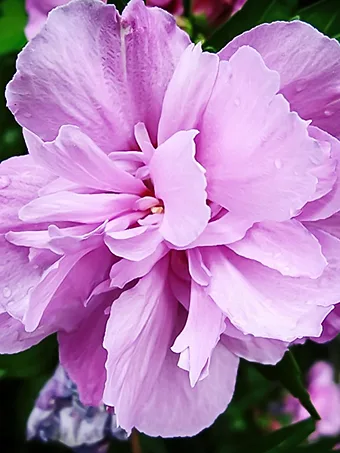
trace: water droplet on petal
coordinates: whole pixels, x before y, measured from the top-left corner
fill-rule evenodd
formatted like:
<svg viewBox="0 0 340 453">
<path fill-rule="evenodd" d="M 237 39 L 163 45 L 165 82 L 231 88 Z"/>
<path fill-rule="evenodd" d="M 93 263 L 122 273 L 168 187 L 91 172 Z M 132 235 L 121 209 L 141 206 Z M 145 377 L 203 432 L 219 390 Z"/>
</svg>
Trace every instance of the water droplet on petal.
<svg viewBox="0 0 340 453">
<path fill-rule="evenodd" d="M 9 298 L 11 296 L 12 292 L 10 288 L 8 287 L 4 287 L 3 290 L 3 295 L 5 298 Z"/>
<path fill-rule="evenodd" d="M 333 113 L 331 110 L 327 109 L 324 111 L 324 115 L 328 117 L 334 114 Z"/>
<path fill-rule="evenodd" d="M 0 189 L 4 189 L 9 186 L 9 185 L 11 181 L 9 177 L 5 175 L 1 175 L 3 176 L 0 176 Z"/>
<path fill-rule="evenodd" d="M 24 112 L 23 115 L 25 118 L 31 118 L 32 116 L 33 115 L 29 112 Z"/>
<path fill-rule="evenodd" d="M 239 106 L 240 104 L 240 99 L 239 98 L 235 98 L 234 102 L 235 106 Z"/>
<path fill-rule="evenodd" d="M 279 169 L 283 168 L 282 167 L 282 161 L 280 159 L 276 159 L 274 163 L 276 168 Z"/>
</svg>

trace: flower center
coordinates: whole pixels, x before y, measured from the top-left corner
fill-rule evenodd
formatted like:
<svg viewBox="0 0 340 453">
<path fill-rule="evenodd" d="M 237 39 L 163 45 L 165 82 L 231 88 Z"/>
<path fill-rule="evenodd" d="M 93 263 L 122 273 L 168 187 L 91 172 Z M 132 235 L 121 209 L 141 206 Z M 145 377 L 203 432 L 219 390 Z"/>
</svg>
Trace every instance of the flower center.
<svg viewBox="0 0 340 453">
<path fill-rule="evenodd" d="M 155 206 L 151 208 L 151 213 L 154 214 L 160 214 L 164 212 L 164 207 L 162 206 Z"/>
</svg>

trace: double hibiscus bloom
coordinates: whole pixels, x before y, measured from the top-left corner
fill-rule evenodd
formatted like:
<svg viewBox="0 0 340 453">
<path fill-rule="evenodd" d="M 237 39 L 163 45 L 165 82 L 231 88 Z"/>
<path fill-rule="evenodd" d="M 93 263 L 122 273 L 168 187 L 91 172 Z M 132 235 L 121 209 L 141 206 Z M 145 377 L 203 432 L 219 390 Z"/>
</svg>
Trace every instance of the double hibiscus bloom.
<svg viewBox="0 0 340 453">
<path fill-rule="evenodd" d="M 84 404 L 113 406 L 120 426 L 128 432 L 134 427 L 151 435 L 190 436 L 210 425 L 227 406 L 234 390 L 239 358 L 272 365 L 280 360 L 290 343 L 308 337 L 322 337 L 323 329 L 337 315 L 333 308 L 340 299 L 339 159 L 340 155 L 340 45 L 302 22 L 265 24 L 239 36 L 218 54 L 203 52 L 177 27 L 173 16 L 160 9 L 146 7 L 142 0 L 132 0 L 122 14 L 98 0 L 76 0 L 52 11 L 42 31 L 27 45 L 18 58 L 17 72 L 6 91 L 8 105 L 23 129 L 29 155 L 7 160 L 0 165 L 1 242 L 0 265 L 0 352 L 17 353 L 57 331 L 62 365 L 77 385 Z"/>
</svg>

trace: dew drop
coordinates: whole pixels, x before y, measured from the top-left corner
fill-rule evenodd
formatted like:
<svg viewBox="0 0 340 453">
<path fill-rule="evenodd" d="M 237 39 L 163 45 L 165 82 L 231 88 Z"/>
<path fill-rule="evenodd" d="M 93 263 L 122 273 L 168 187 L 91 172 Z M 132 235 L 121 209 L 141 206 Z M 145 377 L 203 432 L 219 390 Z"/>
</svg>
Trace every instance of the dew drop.
<svg viewBox="0 0 340 453">
<path fill-rule="evenodd" d="M 328 117 L 334 114 L 333 113 L 331 110 L 327 109 L 324 111 L 324 115 Z"/>
<path fill-rule="evenodd" d="M 9 287 L 4 287 L 3 290 L 3 295 L 5 298 L 9 298 L 11 296 L 12 292 Z"/>
<path fill-rule="evenodd" d="M 24 114 L 23 112 L 23 116 L 26 118 L 31 118 L 32 116 L 33 115 L 29 112 L 25 112 Z"/>
<path fill-rule="evenodd" d="M 4 189 L 9 186 L 9 185 L 11 181 L 9 177 L 5 175 L 1 176 L 0 177 L 0 189 Z"/>
<path fill-rule="evenodd" d="M 235 98 L 234 102 L 235 106 L 239 106 L 240 104 L 240 99 L 239 98 Z"/>
<path fill-rule="evenodd" d="M 282 167 L 282 161 L 280 159 L 276 159 L 274 163 L 276 168 L 279 169 L 283 168 Z"/>
</svg>

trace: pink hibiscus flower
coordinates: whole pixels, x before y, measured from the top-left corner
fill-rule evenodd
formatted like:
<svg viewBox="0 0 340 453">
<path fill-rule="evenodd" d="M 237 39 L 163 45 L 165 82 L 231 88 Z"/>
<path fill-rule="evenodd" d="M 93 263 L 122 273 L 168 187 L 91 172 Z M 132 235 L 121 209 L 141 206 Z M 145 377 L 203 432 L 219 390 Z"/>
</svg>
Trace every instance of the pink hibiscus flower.
<svg viewBox="0 0 340 453">
<path fill-rule="evenodd" d="M 273 365 L 281 358 L 290 342 L 308 336 L 319 337 L 324 319 L 339 300 L 340 239 L 331 225 L 340 208 L 339 183 L 339 111 L 340 45 L 302 22 L 278 23 L 260 26 L 240 36 L 215 56 L 192 44 L 171 15 L 160 9 L 146 7 L 142 0 L 132 0 L 120 18 L 114 7 L 95 0 L 78 0 L 52 11 L 43 30 L 25 48 L 18 58 L 16 75 L 6 90 L 8 105 L 23 128 L 29 155 L 5 160 L 0 167 L 1 188 L 0 353 L 14 353 L 29 347 L 53 332 L 58 332 L 61 363 L 78 388 L 83 404 L 114 406 L 119 425 L 129 432 L 133 426 L 149 435 L 190 436 L 210 425 L 227 406 L 233 394 L 239 358 Z"/>
<path fill-rule="evenodd" d="M 340 386 L 334 382 L 334 371 L 331 365 L 325 362 L 317 362 L 311 368 L 308 375 L 308 390 L 312 401 L 321 416 L 321 420 L 317 424 L 316 431 L 310 437 L 311 441 L 323 436 L 338 436 L 340 433 Z M 285 404 L 285 412 L 291 415 L 294 422 L 298 422 L 308 418 L 309 415 L 305 408 L 302 407 L 298 400 L 289 395 Z"/>
</svg>

